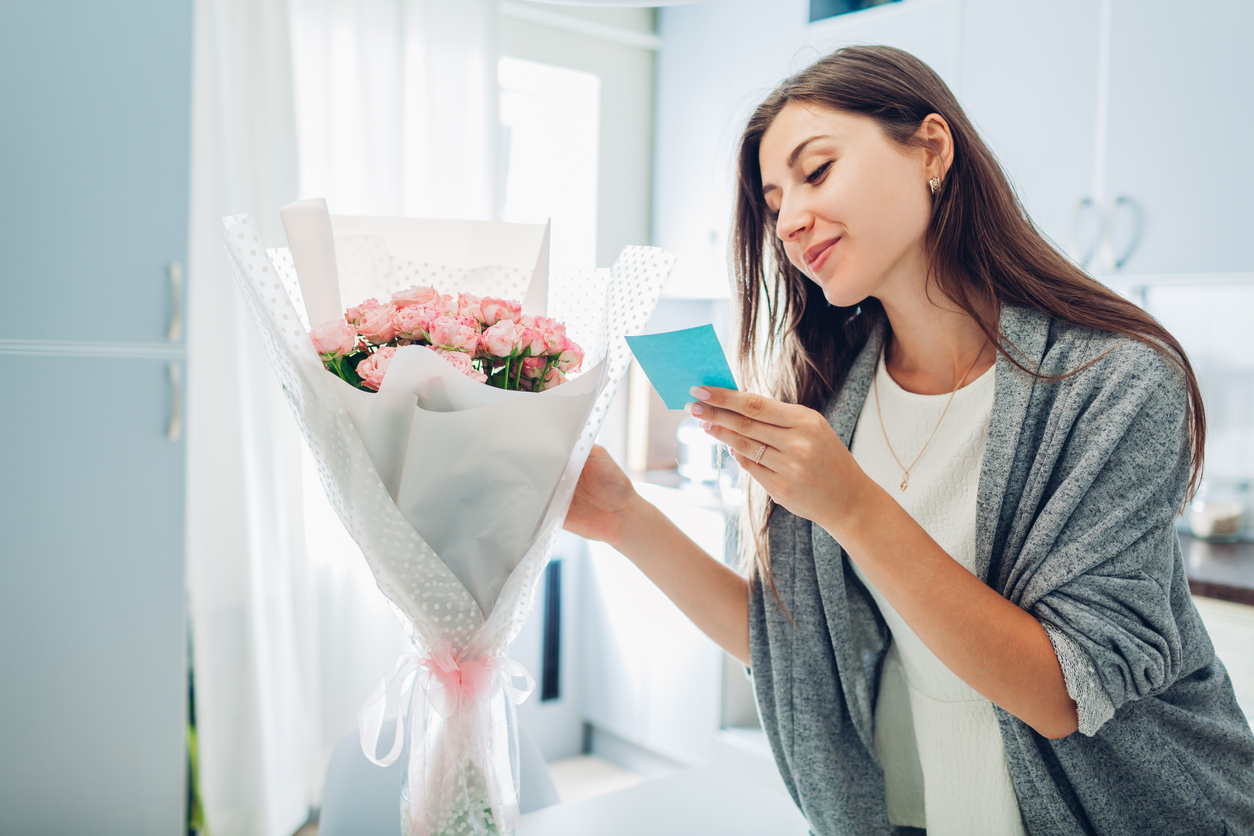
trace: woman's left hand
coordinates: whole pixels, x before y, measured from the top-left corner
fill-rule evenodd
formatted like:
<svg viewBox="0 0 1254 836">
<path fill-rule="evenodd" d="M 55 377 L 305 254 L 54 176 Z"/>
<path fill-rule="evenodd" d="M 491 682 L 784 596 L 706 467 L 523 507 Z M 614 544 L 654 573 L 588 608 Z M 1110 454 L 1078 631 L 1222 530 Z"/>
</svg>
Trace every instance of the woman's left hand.
<svg viewBox="0 0 1254 836">
<path fill-rule="evenodd" d="M 833 534 L 861 494 L 860 487 L 865 475 L 822 414 L 807 407 L 780 402 L 760 395 L 715 387 L 694 387 L 690 393 L 698 401 L 686 407 L 709 434 L 729 447 L 737 463 L 765 489 L 775 502 L 794 514 L 817 523 Z"/>
</svg>

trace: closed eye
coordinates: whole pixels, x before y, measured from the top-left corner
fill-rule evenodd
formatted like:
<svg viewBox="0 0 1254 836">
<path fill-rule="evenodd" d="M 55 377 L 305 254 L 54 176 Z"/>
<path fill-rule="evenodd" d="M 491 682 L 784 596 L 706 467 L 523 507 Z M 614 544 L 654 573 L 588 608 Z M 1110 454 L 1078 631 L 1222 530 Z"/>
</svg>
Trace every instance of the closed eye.
<svg viewBox="0 0 1254 836">
<path fill-rule="evenodd" d="M 805 179 L 806 183 L 813 185 L 819 184 L 830 168 L 831 162 L 830 160 L 823 163 L 819 166 L 810 174 Z"/>
</svg>

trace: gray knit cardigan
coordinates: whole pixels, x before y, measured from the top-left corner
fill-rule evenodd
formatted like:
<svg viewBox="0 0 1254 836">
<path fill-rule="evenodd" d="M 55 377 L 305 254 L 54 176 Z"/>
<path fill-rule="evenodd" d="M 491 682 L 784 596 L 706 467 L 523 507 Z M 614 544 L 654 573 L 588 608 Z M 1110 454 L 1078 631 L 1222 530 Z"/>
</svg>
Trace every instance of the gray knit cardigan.
<svg viewBox="0 0 1254 836">
<path fill-rule="evenodd" d="M 1044 738 L 1006 711 L 996 709 L 1012 779 L 1028 830 L 1034 836 L 1087 834 L 1254 834 L 1254 737 L 1189 595 L 1174 521 L 1188 480 L 1190 457 L 1183 375 L 1150 347 L 1115 334 L 1071 327 L 1036 311 L 1004 305 L 999 325 L 1024 365 L 1051 376 L 1067 372 L 1106 352 L 1110 353 L 1081 373 L 1054 383 L 1027 375 L 1001 356 L 996 360 L 994 409 L 978 488 L 976 576 L 1039 619 L 1055 643 L 1070 693 L 1097 721 L 1059 741 Z M 892 635 L 844 552 L 824 529 L 779 507 L 769 525 L 772 573 L 792 625 L 762 583 L 753 583 L 750 604 L 751 671 L 758 708 L 783 780 L 818 836 L 889 834 L 882 773 L 874 748 L 874 713 L 881 665 Z M 849 445 L 874 372 L 884 333 L 882 322 L 861 351 L 824 413 L 842 441 Z"/>
</svg>

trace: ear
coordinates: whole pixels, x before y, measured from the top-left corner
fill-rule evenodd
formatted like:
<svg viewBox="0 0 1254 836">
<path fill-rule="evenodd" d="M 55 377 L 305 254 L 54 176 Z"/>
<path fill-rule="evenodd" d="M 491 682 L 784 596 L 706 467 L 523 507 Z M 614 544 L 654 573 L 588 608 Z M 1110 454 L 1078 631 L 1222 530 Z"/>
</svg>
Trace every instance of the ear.
<svg viewBox="0 0 1254 836">
<path fill-rule="evenodd" d="M 938 114 L 933 113 L 924 118 L 914 136 L 924 150 L 924 162 L 928 178 L 937 177 L 944 179 L 952 163 L 954 150 L 952 133 L 946 120 Z"/>
</svg>

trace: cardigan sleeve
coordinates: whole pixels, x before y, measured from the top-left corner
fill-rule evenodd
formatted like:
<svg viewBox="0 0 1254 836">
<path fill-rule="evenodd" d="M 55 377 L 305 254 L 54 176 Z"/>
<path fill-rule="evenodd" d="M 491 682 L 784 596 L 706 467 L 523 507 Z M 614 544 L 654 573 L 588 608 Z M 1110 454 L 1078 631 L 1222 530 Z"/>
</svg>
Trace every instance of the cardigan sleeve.
<svg viewBox="0 0 1254 836">
<path fill-rule="evenodd" d="M 1190 606 L 1185 586 L 1183 603 L 1179 600 L 1183 569 L 1174 521 L 1181 506 L 1191 464 L 1187 418 L 1187 394 L 1182 375 L 1150 347 L 1125 346 L 1092 368 L 1089 379 L 1072 387 L 1067 401 L 1074 421 L 1058 421 L 1056 455 L 1040 495 L 1043 505 L 1024 542 L 1021 564 L 1029 575 L 1024 603 L 1045 627 L 1062 667 L 1069 695 L 1076 701 L 1082 734 L 1091 735 L 1125 703 L 1162 692 L 1183 674 L 1187 662 L 1178 621 L 1180 606 Z"/>
<path fill-rule="evenodd" d="M 1093 736 L 1100 727 L 1114 715 L 1114 706 L 1098 680 L 1093 662 L 1083 650 L 1063 632 L 1049 623 L 1044 623 L 1044 628 L 1060 664 L 1068 694 L 1077 705 L 1078 731 L 1087 736 Z"/>
</svg>

